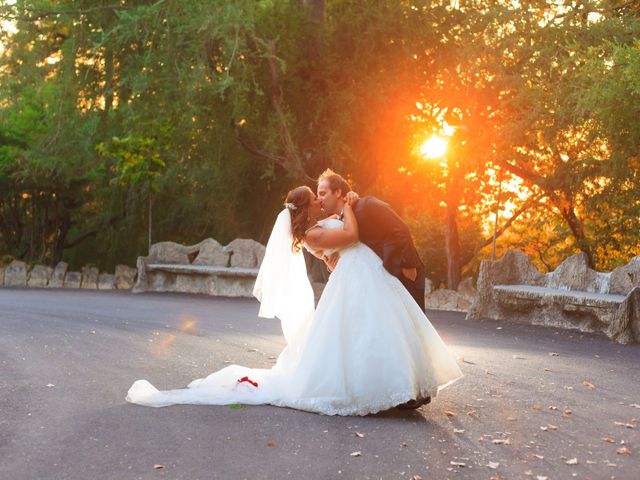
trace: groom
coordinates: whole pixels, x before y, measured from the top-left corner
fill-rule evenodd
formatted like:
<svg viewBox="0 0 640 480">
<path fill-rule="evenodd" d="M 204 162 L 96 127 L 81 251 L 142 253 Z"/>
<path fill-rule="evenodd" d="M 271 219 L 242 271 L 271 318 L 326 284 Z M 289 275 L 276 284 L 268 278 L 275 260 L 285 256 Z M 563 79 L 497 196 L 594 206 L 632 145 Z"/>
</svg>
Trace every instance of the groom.
<svg viewBox="0 0 640 480">
<path fill-rule="evenodd" d="M 402 219 L 393 211 L 389 205 L 372 196 L 365 196 L 359 199 L 353 208 L 358 224 L 359 240 L 368 246 L 383 260 L 383 264 L 386 270 L 400 280 L 410 293 L 423 312 L 425 308 L 424 290 L 425 286 L 425 268 L 417 252 L 408 228 Z M 351 190 L 350 186 L 344 178 L 328 168 L 318 178 L 317 195 L 321 202 L 326 215 L 341 214 L 344 207 L 345 198 Z M 334 268 L 336 260 L 327 262 L 329 269 Z"/>
</svg>

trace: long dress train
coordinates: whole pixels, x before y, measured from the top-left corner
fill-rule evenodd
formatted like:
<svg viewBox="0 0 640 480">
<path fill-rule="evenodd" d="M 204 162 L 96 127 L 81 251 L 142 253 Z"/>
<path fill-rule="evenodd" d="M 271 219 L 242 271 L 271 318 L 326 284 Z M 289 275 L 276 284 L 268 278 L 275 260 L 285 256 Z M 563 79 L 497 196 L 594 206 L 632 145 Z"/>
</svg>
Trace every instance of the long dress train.
<svg viewBox="0 0 640 480">
<path fill-rule="evenodd" d="M 127 402 L 157 407 L 175 404 L 269 404 L 331 415 L 365 415 L 388 409 L 413 399 L 436 395 L 438 391 L 463 376 L 458 365 L 434 328 L 400 281 L 385 270 L 379 257 L 366 245 L 359 243 L 340 251 L 340 261 L 331 275 L 314 313 L 302 320 L 272 369 L 254 369 L 233 364 L 204 378 L 195 380 L 185 389 L 159 391 L 146 380 L 137 380 L 128 391 Z M 337 220 L 321 223 L 324 228 L 339 228 L 342 223 Z"/>
</svg>

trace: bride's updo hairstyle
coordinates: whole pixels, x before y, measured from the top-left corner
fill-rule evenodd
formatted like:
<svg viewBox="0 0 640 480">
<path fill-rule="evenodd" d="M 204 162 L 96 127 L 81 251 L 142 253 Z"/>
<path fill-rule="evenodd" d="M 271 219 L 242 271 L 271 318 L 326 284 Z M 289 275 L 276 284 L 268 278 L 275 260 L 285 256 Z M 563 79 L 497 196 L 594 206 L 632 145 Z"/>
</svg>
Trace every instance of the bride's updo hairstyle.
<svg viewBox="0 0 640 480">
<path fill-rule="evenodd" d="M 291 220 L 292 236 L 293 240 L 292 245 L 292 250 L 297 253 L 301 250 L 303 241 L 310 222 L 309 209 L 313 193 L 308 186 L 300 186 L 290 191 L 287 195 L 285 205 L 290 210 Z"/>
</svg>

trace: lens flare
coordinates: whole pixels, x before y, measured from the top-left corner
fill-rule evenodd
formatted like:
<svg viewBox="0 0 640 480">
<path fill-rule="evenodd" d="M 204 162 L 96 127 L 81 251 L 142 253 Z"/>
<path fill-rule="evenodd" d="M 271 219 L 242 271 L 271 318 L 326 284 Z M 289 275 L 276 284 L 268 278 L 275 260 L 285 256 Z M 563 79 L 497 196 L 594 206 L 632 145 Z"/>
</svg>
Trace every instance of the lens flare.
<svg viewBox="0 0 640 480">
<path fill-rule="evenodd" d="M 422 156 L 427 159 L 432 159 L 439 158 L 445 155 L 447 150 L 448 142 L 446 139 L 438 135 L 434 134 L 421 145 L 419 151 Z"/>
<path fill-rule="evenodd" d="M 160 341 L 154 345 L 153 344 L 152 351 L 153 355 L 160 356 L 166 353 L 169 349 L 176 341 L 176 336 L 172 334 L 169 334 Z"/>
</svg>

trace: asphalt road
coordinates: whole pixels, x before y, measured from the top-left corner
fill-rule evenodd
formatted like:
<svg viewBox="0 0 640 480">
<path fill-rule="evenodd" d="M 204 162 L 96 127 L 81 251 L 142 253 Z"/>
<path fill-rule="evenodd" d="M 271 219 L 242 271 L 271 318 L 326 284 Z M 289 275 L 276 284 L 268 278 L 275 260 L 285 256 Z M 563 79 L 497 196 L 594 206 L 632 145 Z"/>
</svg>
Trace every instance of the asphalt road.
<svg viewBox="0 0 640 480">
<path fill-rule="evenodd" d="M 130 405 L 123 400 L 132 381 L 144 377 L 160 388 L 178 388 L 231 362 L 260 367 L 271 365 L 284 345 L 277 321 L 257 318 L 258 303 L 251 300 L 118 292 L 0 288 L 0 479 L 390 479 L 634 479 L 640 478 L 640 345 L 616 345 L 603 336 L 495 321 L 465 321 L 462 314 L 430 311 L 428 315 L 461 364 L 465 377 L 441 393 L 432 404 L 410 412 L 393 410 L 369 417 L 331 417 L 268 406 L 175 406 L 156 409 Z"/>
</svg>

